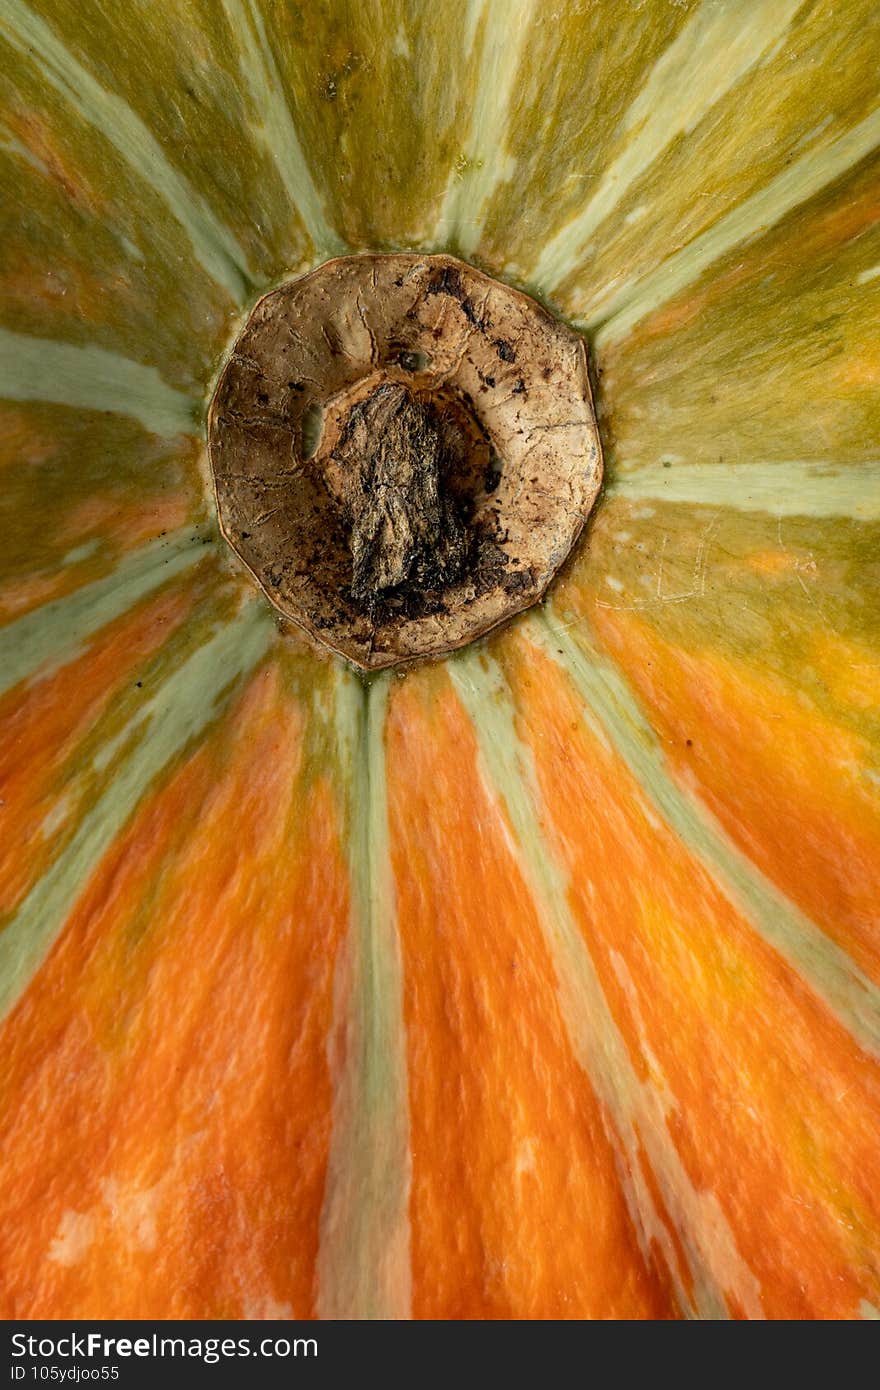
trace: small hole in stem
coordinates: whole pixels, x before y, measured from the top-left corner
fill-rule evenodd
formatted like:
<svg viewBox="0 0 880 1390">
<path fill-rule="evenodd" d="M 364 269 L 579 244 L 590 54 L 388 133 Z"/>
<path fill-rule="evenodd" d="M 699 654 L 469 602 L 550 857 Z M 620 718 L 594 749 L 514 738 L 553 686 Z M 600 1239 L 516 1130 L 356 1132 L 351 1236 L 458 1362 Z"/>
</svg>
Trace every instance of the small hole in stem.
<svg viewBox="0 0 880 1390">
<path fill-rule="evenodd" d="M 399 356 L 399 364 L 404 371 L 414 373 L 427 370 L 430 365 L 430 359 L 428 355 L 422 352 L 409 350 L 403 350 Z"/>
<path fill-rule="evenodd" d="M 302 454 L 304 459 L 310 459 L 315 455 L 320 441 L 323 425 L 323 410 L 320 404 L 316 402 L 312 402 L 304 409 L 301 426 L 302 446 Z"/>
</svg>

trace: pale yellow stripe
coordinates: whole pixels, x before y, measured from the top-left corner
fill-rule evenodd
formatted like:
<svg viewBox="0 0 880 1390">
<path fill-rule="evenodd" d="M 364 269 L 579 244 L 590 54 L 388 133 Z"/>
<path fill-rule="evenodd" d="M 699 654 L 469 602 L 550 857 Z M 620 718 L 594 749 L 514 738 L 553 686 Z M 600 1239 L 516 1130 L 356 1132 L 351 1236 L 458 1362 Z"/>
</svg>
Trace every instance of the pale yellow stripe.
<svg viewBox="0 0 880 1390">
<path fill-rule="evenodd" d="M 317 1306 L 322 1319 L 407 1319 L 411 1313 L 411 1284 L 409 1205 L 411 1170 L 406 1052 L 402 996 L 402 963 L 397 933 L 389 848 L 384 736 L 389 677 L 380 677 L 365 691 L 353 674 L 339 668 L 337 700 L 337 732 L 342 770 L 350 792 L 348 837 L 352 891 L 352 922 L 337 974 L 331 1068 L 334 1080 L 332 1138 L 320 1228 Z"/>
<path fill-rule="evenodd" d="M 187 527 L 128 552 L 108 574 L 62 597 L 40 606 L 0 628 L 0 694 L 36 673 L 45 674 L 74 659 L 93 634 L 125 612 L 142 598 L 206 557 L 205 533 L 197 527 Z"/>
<path fill-rule="evenodd" d="M 668 1128 L 672 1089 L 665 1083 L 657 1061 L 652 1057 L 652 1081 L 643 1081 L 636 1072 L 625 1041 L 610 1010 L 596 967 L 570 908 L 565 874 L 544 834 L 538 809 L 537 779 L 530 752 L 517 735 L 512 698 L 499 668 L 487 655 L 472 650 L 449 666 L 455 685 L 477 731 L 482 768 L 489 794 L 503 804 L 517 842 L 520 861 L 531 884 L 556 966 L 560 1001 L 574 1048 L 609 1117 L 619 1158 L 619 1176 L 647 1257 L 653 1241 L 664 1251 L 670 1271 L 677 1271 L 678 1261 L 672 1240 L 643 1175 L 639 1151 L 644 1147 L 685 1255 L 694 1284 L 693 1300 L 676 1274 L 678 1298 L 683 1309 L 707 1319 L 727 1316 L 726 1297 L 734 1297 L 750 1318 L 762 1317 L 759 1283 L 743 1259 L 716 1197 L 696 1187 L 683 1165 Z M 539 629 L 529 634 L 541 642 Z"/>
<path fill-rule="evenodd" d="M 324 255 L 337 254 L 344 249 L 344 244 L 328 223 L 322 201 L 309 168 L 288 104 L 273 51 L 266 34 L 263 17 L 255 0 L 223 0 L 224 8 L 240 54 L 241 66 L 260 120 L 254 132 L 271 154 L 294 208 L 299 214 L 316 249 Z"/>
<path fill-rule="evenodd" d="M 450 174 L 436 231 L 437 244 L 453 243 L 465 256 L 473 254 L 480 241 L 490 202 L 498 187 L 511 179 L 516 166 L 508 144 L 511 110 L 515 98 L 516 80 L 535 10 L 536 0 L 480 0 L 468 8 L 465 42 L 469 52 L 479 34 L 480 49 L 468 138 L 459 161 Z"/>
<path fill-rule="evenodd" d="M 595 339 L 598 351 L 626 337 L 637 323 L 699 279 L 708 268 L 731 251 L 768 230 L 799 205 L 807 201 L 865 157 L 880 143 L 880 108 L 823 148 L 810 151 L 784 169 L 780 174 L 646 276 L 600 293 L 584 305 L 576 305 L 574 316 L 582 326 L 598 328 Z"/>
<path fill-rule="evenodd" d="M 196 418 L 203 406 L 165 383 L 156 368 L 93 345 L 77 345 L 19 334 L 0 327 L 0 398 L 18 401 L 42 401 L 81 409 L 128 415 L 160 437 L 197 433 Z"/>
<path fill-rule="evenodd" d="M 601 178 L 595 192 L 580 213 L 548 242 L 536 263 L 533 280 L 549 290 L 571 275 L 577 268 L 585 248 L 599 226 L 612 213 L 629 189 L 677 138 L 690 132 L 783 35 L 805 0 L 753 0 L 747 7 L 739 0 L 705 0 L 655 64 L 622 123 L 624 144 Z"/>
<path fill-rule="evenodd" d="M 45 80 L 62 96 L 84 121 L 100 132 L 140 177 L 156 191 L 188 236 L 198 263 L 238 302 L 243 302 L 254 279 L 241 246 L 168 159 L 161 145 L 137 113 L 118 95 L 107 90 L 67 49 L 50 26 L 20 0 L 4 0 L 0 8 L 0 33 L 16 50 L 36 64 Z"/>
<path fill-rule="evenodd" d="M 219 622 L 207 640 L 143 702 L 125 730 L 113 740 L 113 753 L 121 759 L 106 791 L 81 820 L 71 841 L 43 874 L 0 935 L 0 1017 L 15 1003 L 44 959 L 98 865 L 156 778 L 214 719 L 239 679 L 254 667 L 266 651 L 274 635 L 274 625 L 264 603 L 252 603 L 235 620 Z"/>
<path fill-rule="evenodd" d="M 622 676 L 591 643 L 585 622 L 580 622 L 576 642 L 550 605 L 542 617 L 529 619 L 529 636 L 542 644 L 549 657 L 565 669 L 585 704 L 653 806 L 696 859 L 703 863 L 723 893 L 759 934 L 788 963 L 864 1050 L 880 1056 L 880 989 L 850 957 L 744 856 L 695 794 L 675 781 L 668 770 L 662 747 Z M 541 630 L 543 626 L 549 633 L 549 641 Z"/>
<path fill-rule="evenodd" d="M 722 507 L 747 512 L 765 512 L 773 516 L 846 517 L 863 522 L 880 521 L 880 463 L 841 465 L 829 462 L 783 460 L 769 463 L 677 463 L 665 469 L 660 462 L 618 473 L 606 486 L 606 495 L 633 499 Z"/>
</svg>

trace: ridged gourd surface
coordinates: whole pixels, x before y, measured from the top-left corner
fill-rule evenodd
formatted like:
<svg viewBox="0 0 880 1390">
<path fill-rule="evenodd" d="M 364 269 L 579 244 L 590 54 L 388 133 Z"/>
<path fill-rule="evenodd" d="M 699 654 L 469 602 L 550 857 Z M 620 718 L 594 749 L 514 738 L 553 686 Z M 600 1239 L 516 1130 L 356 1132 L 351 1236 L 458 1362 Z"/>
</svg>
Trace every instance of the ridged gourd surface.
<svg viewBox="0 0 880 1390">
<path fill-rule="evenodd" d="M 5 1317 L 839 1318 L 880 1316 L 880 21 L 876 0 L 443 0 L 4 0 L 0 10 L 0 454 L 2 461 L 0 584 L 0 1096 L 0 1311 Z M 366 680 L 280 626 L 219 535 L 205 459 L 204 412 L 225 351 L 261 292 L 342 252 L 446 250 L 531 293 L 587 337 L 594 365 L 607 483 L 585 539 L 546 602 L 453 658 Z"/>
</svg>

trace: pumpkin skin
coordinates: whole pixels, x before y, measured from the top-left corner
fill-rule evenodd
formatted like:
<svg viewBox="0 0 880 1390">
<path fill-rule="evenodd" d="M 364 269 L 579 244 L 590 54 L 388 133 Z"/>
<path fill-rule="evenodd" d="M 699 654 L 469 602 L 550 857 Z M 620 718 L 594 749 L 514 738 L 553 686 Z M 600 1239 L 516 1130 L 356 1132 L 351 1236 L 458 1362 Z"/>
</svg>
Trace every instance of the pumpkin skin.
<svg viewBox="0 0 880 1390">
<path fill-rule="evenodd" d="M 1 11 L 3 547 L 0 563 L 2 718 L 0 1313 L 15 1318 L 455 1318 L 876 1317 L 880 1308 L 880 692 L 878 648 L 880 220 L 878 13 L 875 1 L 557 2 L 551 20 L 535 0 L 453 0 L 439 8 L 392 0 L 125 0 L 5 0 Z M 280 625 L 220 540 L 205 469 L 204 413 L 227 346 L 265 289 L 343 252 L 448 251 L 535 295 L 588 337 L 595 368 L 607 483 L 586 537 L 545 604 L 448 660 L 366 680 Z"/>
</svg>

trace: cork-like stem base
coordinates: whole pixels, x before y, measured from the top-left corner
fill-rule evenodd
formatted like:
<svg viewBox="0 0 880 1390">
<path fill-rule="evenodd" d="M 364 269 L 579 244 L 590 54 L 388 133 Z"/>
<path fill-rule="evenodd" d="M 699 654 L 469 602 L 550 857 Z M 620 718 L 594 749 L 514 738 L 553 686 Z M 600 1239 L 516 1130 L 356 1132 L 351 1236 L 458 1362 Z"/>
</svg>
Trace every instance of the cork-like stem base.
<svg viewBox="0 0 880 1390">
<path fill-rule="evenodd" d="M 582 340 L 530 299 L 449 256 L 394 255 L 343 257 L 265 296 L 253 310 L 221 374 L 209 413 L 209 450 L 223 534 L 279 610 L 314 637 L 366 670 L 441 654 L 472 640 L 541 597 L 575 541 L 600 489 L 602 465 Z"/>
</svg>

